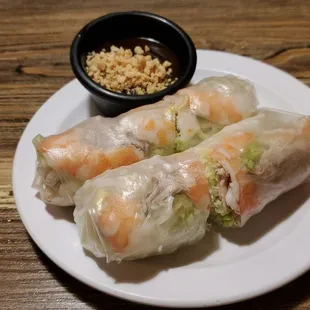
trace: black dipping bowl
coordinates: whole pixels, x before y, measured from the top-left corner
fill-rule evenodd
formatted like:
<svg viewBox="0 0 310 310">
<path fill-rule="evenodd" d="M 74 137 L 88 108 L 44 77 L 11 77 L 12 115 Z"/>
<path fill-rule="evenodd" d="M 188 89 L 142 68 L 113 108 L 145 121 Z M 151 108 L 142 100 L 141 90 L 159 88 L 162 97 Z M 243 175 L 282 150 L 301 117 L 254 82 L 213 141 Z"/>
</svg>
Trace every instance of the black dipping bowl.
<svg viewBox="0 0 310 310">
<path fill-rule="evenodd" d="M 140 106 L 160 101 L 164 96 L 172 94 L 189 83 L 195 71 L 196 67 L 197 58 L 195 46 L 189 36 L 178 26 L 170 20 L 154 14 L 134 11 L 135 12 L 122 12 L 112 13 L 99 18 L 92 21 L 88 24 L 77 34 L 72 43 L 70 53 L 71 66 L 76 77 L 80 82 L 91 94 L 100 112 L 106 116 L 113 117 L 132 109 Z M 178 78 L 175 83 L 163 90 L 152 94 L 144 95 L 128 95 L 111 91 L 101 86 L 92 80 L 87 74 L 85 70 L 86 62 L 86 57 L 89 52 L 100 49 L 108 42 L 114 42 L 128 39 L 131 38 L 147 38 L 161 43 L 175 55 L 178 63 Z"/>
</svg>

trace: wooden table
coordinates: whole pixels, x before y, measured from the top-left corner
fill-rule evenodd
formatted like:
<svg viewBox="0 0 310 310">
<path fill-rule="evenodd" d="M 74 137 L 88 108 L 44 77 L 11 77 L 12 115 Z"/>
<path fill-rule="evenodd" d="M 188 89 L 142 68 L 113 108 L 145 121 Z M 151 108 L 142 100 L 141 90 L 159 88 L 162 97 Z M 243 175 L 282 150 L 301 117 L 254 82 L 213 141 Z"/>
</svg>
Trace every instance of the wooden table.
<svg viewBox="0 0 310 310">
<path fill-rule="evenodd" d="M 145 307 L 114 298 L 91 289 L 65 273 L 46 257 L 29 237 L 20 219 L 14 203 L 11 181 L 11 171 L 14 152 L 22 131 L 38 108 L 56 91 L 73 78 L 69 63 L 69 47 L 75 33 L 89 21 L 101 15 L 118 10 L 144 10 L 161 14 L 175 21 L 189 33 L 198 48 L 222 50 L 249 56 L 259 59 L 285 70 L 310 86 L 310 1 L 281 0 L 277 1 L 266 0 L 262 1 L 200 0 L 187 1 L 183 0 L 114 0 L 82 1 L 78 0 L 52 1 L 8 1 L 1 0 L 0 5 L 0 155 L 0 309 L 122 309 L 126 307 L 140 309 Z M 220 309 L 310 309 L 310 272 L 295 281 L 276 291 L 261 297 L 235 305 L 227 306 Z"/>
</svg>

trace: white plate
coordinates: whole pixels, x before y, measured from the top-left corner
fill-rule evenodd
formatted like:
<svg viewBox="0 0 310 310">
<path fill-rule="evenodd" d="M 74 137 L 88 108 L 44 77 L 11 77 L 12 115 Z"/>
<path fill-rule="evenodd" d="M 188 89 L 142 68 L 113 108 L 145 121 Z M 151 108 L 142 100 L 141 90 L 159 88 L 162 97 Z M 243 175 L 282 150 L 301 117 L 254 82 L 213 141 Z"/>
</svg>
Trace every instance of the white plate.
<svg viewBox="0 0 310 310">
<path fill-rule="evenodd" d="M 204 240 L 195 246 L 184 248 L 173 254 L 134 262 L 107 265 L 103 260 L 96 260 L 81 248 L 75 226 L 72 219 L 72 210 L 47 206 L 36 197 L 36 191 L 30 187 L 34 176 L 36 155 L 31 140 L 37 134 L 48 135 L 62 131 L 96 113 L 92 106 L 88 93 L 75 79 L 60 90 L 45 103 L 34 116 L 23 133 L 15 155 L 13 171 L 13 184 L 16 203 L 23 222 L 32 238 L 50 259 L 70 274 L 85 283 L 101 291 L 126 299 L 153 305 L 177 307 L 211 306 L 230 303 L 246 299 L 268 292 L 285 284 L 308 270 L 310 266 L 310 248 L 309 244 L 310 226 L 310 202 L 308 195 L 310 187 L 305 185 L 286 194 L 271 204 L 260 214 L 250 220 L 244 228 L 236 230 L 228 229 L 209 233 Z M 251 80 L 255 85 L 261 105 L 310 115 L 310 91 L 306 86 L 287 74 L 268 65 L 243 57 L 215 51 L 198 51 L 198 66 L 193 81 L 197 83 L 202 77 L 232 73 Z"/>
</svg>

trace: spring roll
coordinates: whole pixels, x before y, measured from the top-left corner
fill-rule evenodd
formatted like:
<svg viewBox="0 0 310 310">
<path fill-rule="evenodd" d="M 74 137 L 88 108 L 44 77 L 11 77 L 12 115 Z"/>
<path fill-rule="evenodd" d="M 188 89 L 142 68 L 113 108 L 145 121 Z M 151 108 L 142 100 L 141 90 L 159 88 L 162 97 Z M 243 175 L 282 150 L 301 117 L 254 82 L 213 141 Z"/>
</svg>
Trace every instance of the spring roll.
<svg viewBox="0 0 310 310">
<path fill-rule="evenodd" d="M 173 252 L 179 247 L 193 243 L 201 239 L 204 235 L 207 228 L 207 219 L 210 212 L 210 200 L 204 168 L 195 153 L 181 153 L 166 157 L 157 156 L 129 166 L 107 171 L 94 179 L 87 181 L 75 195 L 76 207 L 74 213 L 74 217 L 81 239 L 82 246 L 98 257 L 106 257 L 108 262 L 113 261 L 130 260 L 155 255 Z"/>
<path fill-rule="evenodd" d="M 77 192 L 74 198 L 76 205 L 74 216 L 82 246 L 98 257 L 106 257 L 107 261 L 129 260 L 172 252 L 181 247 L 200 240 L 208 229 L 207 218 L 226 227 L 242 227 L 249 218 L 259 212 L 270 202 L 283 193 L 303 183 L 310 176 L 310 117 L 269 109 L 261 109 L 258 115 L 226 127 L 221 131 L 198 145 L 184 152 L 164 157 L 158 155 L 127 167 L 122 167 L 108 171 L 85 183 Z"/>
<path fill-rule="evenodd" d="M 206 168 L 206 173 L 210 190 L 211 204 L 211 220 L 225 227 L 241 227 L 247 222 L 249 218 L 258 213 L 269 203 L 282 194 L 296 187 L 309 177 L 310 173 L 310 117 L 269 109 L 262 109 L 257 116 L 227 127 L 201 145 L 206 150 L 201 150 L 202 156 L 202 161 Z"/>
<path fill-rule="evenodd" d="M 37 166 L 34 187 L 40 191 L 41 197 L 45 202 L 61 206 L 73 205 L 73 196 L 83 183 L 107 170 L 129 165 L 158 154 L 163 156 L 183 151 L 199 143 L 220 130 L 225 126 L 239 121 L 253 115 L 257 110 L 257 101 L 254 88 L 250 83 L 233 76 L 205 78 L 196 85 L 180 90 L 174 95 L 166 97 L 159 103 L 142 107 L 128 112 L 112 119 L 99 116 L 91 118 L 60 134 L 47 137 L 36 136 L 33 142 L 37 152 Z"/>
</svg>

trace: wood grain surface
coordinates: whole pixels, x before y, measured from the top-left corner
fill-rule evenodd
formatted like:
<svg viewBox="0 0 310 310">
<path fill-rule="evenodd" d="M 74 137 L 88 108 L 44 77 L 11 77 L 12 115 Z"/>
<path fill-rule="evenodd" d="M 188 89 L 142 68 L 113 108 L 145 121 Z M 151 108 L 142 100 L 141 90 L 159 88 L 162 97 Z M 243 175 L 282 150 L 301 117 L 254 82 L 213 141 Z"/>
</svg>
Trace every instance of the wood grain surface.
<svg viewBox="0 0 310 310">
<path fill-rule="evenodd" d="M 11 181 L 11 169 L 15 149 L 23 130 L 34 113 L 52 94 L 73 78 L 69 62 L 69 47 L 76 32 L 89 21 L 108 12 L 124 10 L 142 10 L 154 12 L 168 17 L 183 27 L 189 34 L 198 48 L 221 50 L 249 56 L 266 62 L 284 70 L 310 86 L 310 1 L 284 0 L 221 0 L 112 0 L 84 1 L 76 0 L 54 1 L 48 0 L 40 1 L 0 0 L 0 309 L 143 309 L 148 307 L 127 302 L 98 292 L 82 284 L 62 271 L 42 253 L 29 237 L 21 221 L 15 206 Z M 260 309 L 310 309 L 310 272 L 284 287 L 264 296 L 238 304 L 217 308 L 225 310 L 239 309 L 243 310 Z"/>
</svg>

